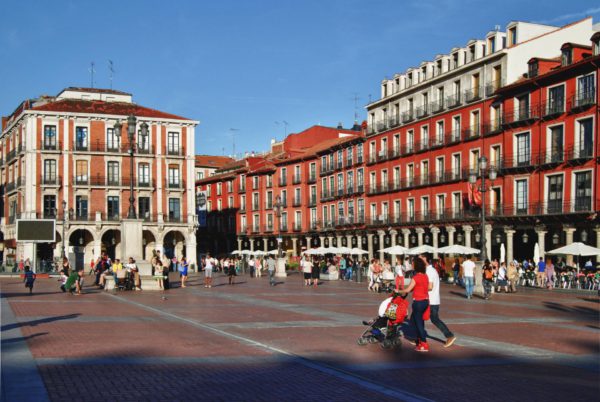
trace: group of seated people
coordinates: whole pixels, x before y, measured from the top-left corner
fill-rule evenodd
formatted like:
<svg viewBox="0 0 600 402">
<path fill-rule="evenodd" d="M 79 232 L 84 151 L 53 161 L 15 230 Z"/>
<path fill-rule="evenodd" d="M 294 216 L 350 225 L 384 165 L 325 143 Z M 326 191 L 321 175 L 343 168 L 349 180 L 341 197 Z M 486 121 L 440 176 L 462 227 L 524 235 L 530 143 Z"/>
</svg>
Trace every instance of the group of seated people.
<svg viewBox="0 0 600 402">
<path fill-rule="evenodd" d="M 122 288 L 128 290 L 141 290 L 141 280 L 138 268 L 133 258 L 129 257 L 127 264 L 123 265 L 118 257 L 113 261 L 104 253 L 94 262 L 92 262 L 90 274 L 95 273 L 96 277 L 95 283 L 101 290 L 106 286 L 106 280 L 107 276 L 114 276 L 115 284 L 115 288 Z"/>
</svg>

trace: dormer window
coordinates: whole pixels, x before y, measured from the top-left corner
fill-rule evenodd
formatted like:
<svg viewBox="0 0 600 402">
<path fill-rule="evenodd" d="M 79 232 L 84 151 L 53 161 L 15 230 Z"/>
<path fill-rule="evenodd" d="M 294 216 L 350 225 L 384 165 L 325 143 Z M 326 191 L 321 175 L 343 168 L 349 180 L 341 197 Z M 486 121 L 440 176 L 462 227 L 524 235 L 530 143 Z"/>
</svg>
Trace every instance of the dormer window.
<svg viewBox="0 0 600 402">
<path fill-rule="evenodd" d="M 491 54 L 495 52 L 496 51 L 495 46 L 495 37 L 492 37 L 488 39 L 488 44 L 489 54 Z"/>
<path fill-rule="evenodd" d="M 412 73 L 409 73 L 408 76 L 408 86 L 411 86 L 412 84 Z"/>
<path fill-rule="evenodd" d="M 438 75 L 442 73 L 442 60 L 439 60 L 437 61 L 436 74 L 438 74 Z"/>
<path fill-rule="evenodd" d="M 600 38 L 593 42 L 593 55 L 595 56 L 600 55 Z"/>
<path fill-rule="evenodd" d="M 427 69 L 426 67 L 422 67 L 422 81 L 426 80 L 427 78 Z"/>
<path fill-rule="evenodd" d="M 572 63 L 572 48 L 562 49 L 562 56 L 561 58 L 562 62 L 562 66 L 564 66 L 568 65 Z"/>
<path fill-rule="evenodd" d="M 459 56 L 458 53 L 454 53 L 452 57 L 453 57 L 453 67 L 454 69 L 458 67 L 459 60 Z"/>
<path fill-rule="evenodd" d="M 538 75 L 538 62 L 536 61 L 531 63 L 530 63 L 528 67 L 528 77 L 530 78 L 537 77 Z"/>
<path fill-rule="evenodd" d="M 509 42 L 510 46 L 513 46 L 517 44 L 517 28 L 515 27 L 513 27 L 509 29 Z"/>
<path fill-rule="evenodd" d="M 476 50 L 475 52 L 475 47 L 473 44 L 469 49 L 470 60 L 468 61 L 472 61 L 475 60 Z"/>
</svg>

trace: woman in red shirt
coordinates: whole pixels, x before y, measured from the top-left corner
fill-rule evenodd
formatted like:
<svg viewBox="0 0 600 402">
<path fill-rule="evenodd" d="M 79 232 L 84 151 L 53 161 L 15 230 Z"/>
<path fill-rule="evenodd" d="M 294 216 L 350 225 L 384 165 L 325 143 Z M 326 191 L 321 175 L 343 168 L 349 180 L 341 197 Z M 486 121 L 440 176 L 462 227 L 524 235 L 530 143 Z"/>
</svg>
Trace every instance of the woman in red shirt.
<svg viewBox="0 0 600 402">
<path fill-rule="evenodd" d="M 405 294 L 412 291 L 413 293 L 412 299 L 413 299 L 411 320 L 417 331 L 417 340 L 416 351 L 421 352 L 429 352 L 429 347 L 427 343 L 427 334 L 425 328 L 425 324 L 423 316 L 429 306 L 428 293 L 430 289 L 429 281 L 426 273 L 426 266 L 424 261 L 420 258 L 415 258 L 413 262 L 414 271 L 415 273 L 409 285 L 400 292 Z"/>
</svg>

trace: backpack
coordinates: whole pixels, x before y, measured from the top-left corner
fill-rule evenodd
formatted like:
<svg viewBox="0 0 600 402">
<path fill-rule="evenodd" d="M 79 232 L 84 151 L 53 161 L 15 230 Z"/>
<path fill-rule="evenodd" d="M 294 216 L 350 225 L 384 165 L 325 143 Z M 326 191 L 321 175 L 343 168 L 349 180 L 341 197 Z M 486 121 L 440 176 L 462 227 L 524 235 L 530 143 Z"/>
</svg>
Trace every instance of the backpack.
<svg viewBox="0 0 600 402">
<path fill-rule="evenodd" d="M 493 280 L 493 271 L 490 269 L 485 269 L 484 272 L 484 277 L 485 279 L 490 281 Z"/>
</svg>

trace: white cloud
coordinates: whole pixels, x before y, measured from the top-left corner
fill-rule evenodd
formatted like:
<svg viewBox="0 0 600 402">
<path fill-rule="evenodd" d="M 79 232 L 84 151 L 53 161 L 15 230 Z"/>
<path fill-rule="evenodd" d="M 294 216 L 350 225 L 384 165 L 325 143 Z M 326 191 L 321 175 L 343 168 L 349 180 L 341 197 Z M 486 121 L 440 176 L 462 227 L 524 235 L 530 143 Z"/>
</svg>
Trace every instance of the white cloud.
<svg viewBox="0 0 600 402">
<path fill-rule="evenodd" d="M 595 8 L 591 8 L 581 12 L 565 14 L 556 17 L 548 20 L 538 21 L 539 23 L 543 23 L 545 24 L 559 22 L 567 20 L 573 20 L 581 18 L 595 14 L 600 13 L 600 6 Z"/>
</svg>

